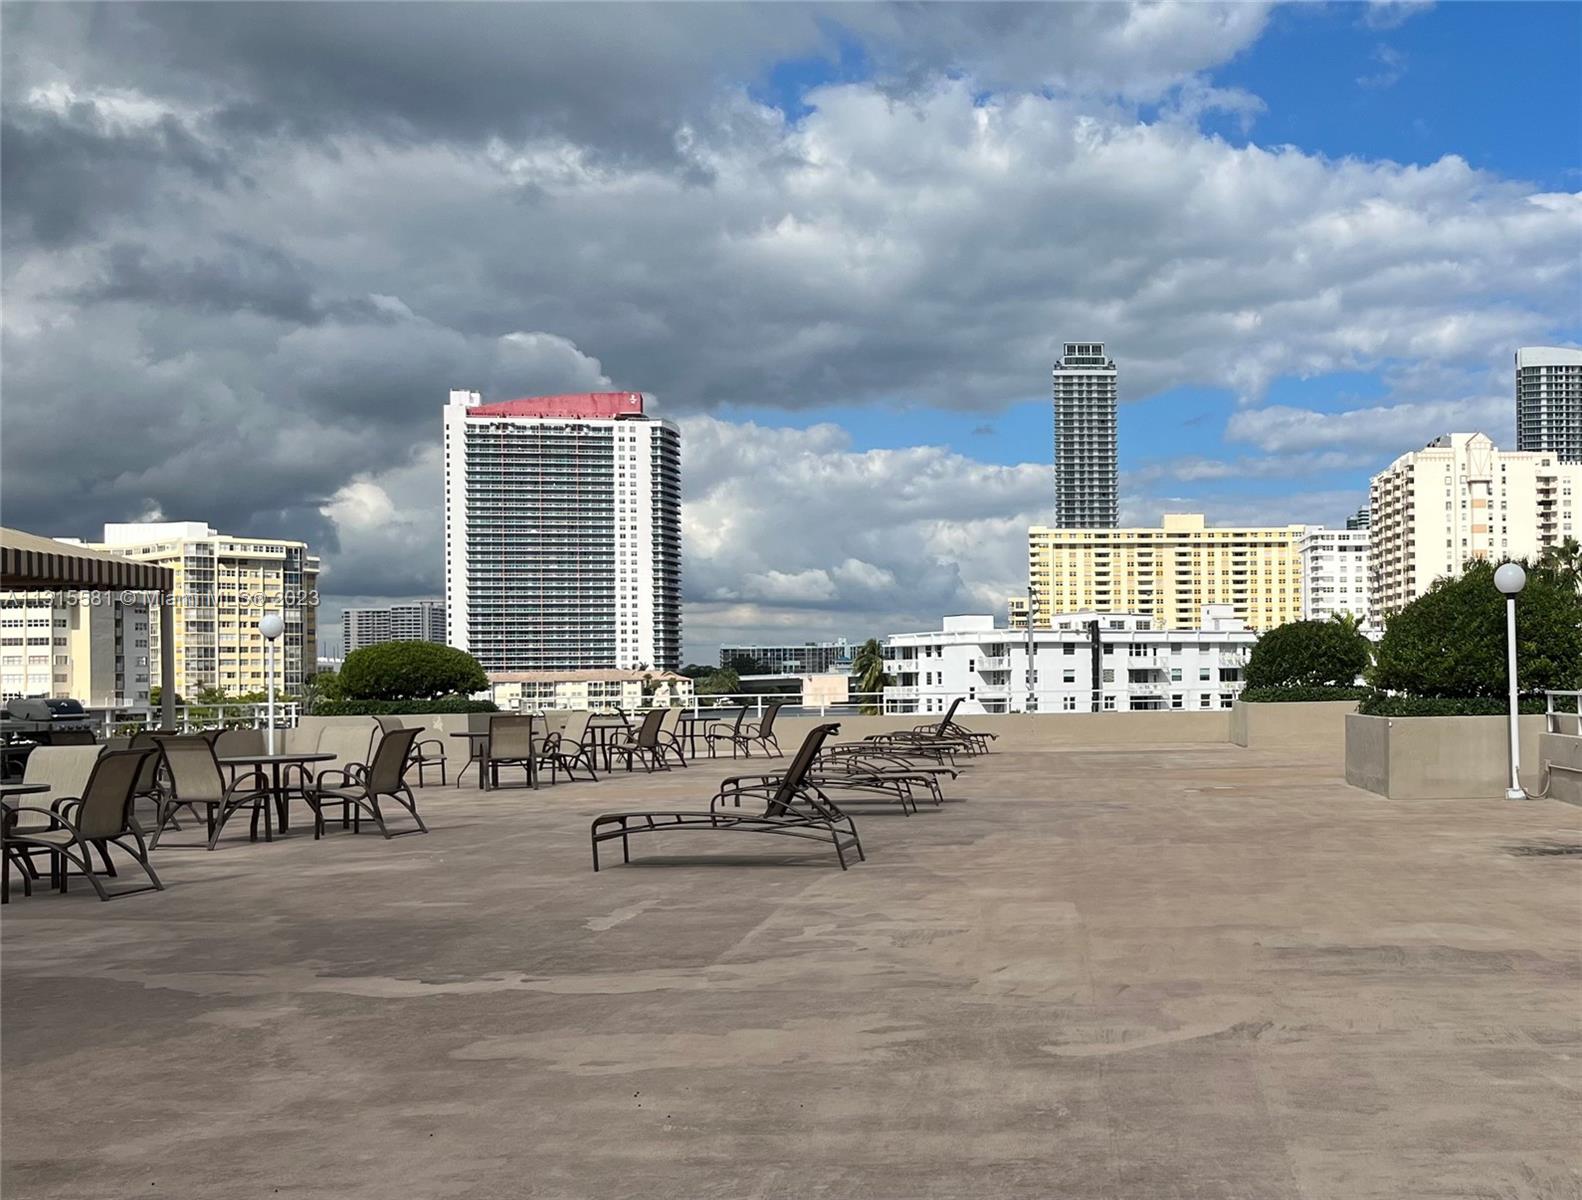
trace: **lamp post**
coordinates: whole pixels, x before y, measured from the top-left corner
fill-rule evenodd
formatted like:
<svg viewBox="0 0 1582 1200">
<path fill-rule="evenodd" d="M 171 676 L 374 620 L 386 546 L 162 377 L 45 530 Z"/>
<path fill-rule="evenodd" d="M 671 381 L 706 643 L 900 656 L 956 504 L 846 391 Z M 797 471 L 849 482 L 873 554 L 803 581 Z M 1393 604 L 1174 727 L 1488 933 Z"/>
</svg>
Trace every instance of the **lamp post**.
<svg viewBox="0 0 1582 1200">
<path fill-rule="evenodd" d="M 1510 785 L 1505 794 L 1506 800 L 1521 800 L 1526 797 L 1519 778 L 1519 706 L 1516 638 L 1516 596 L 1525 587 L 1526 577 L 1524 569 L 1518 563 L 1506 562 L 1497 568 L 1494 574 L 1495 587 L 1505 596 L 1508 662 Z"/>
<path fill-rule="evenodd" d="M 275 643 L 283 631 L 283 619 L 278 613 L 265 614 L 258 624 L 258 630 L 265 640 L 266 674 L 266 717 L 267 721 L 266 752 L 272 756 L 275 752 L 275 702 L 276 682 Z"/>
</svg>

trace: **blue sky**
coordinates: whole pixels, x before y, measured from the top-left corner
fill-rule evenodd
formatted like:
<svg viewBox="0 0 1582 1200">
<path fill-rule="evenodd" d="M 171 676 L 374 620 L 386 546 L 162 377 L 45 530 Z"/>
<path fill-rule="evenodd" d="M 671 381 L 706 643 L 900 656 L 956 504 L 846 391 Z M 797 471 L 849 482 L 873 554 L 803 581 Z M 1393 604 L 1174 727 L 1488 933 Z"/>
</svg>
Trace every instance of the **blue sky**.
<svg viewBox="0 0 1582 1200">
<path fill-rule="evenodd" d="M 1257 43 L 1211 73 L 1213 87 L 1246 91 L 1263 102 L 1256 115 L 1207 114 L 1201 128 L 1233 145 L 1291 145 L 1335 159 L 1356 158 L 1422 165 L 1453 154 L 1475 168 L 1561 192 L 1582 188 L 1582 4 L 1514 2 L 1368 6 L 1325 2 L 1277 7 Z M 905 401 L 857 406 L 834 403 L 789 412 L 779 406 L 726 405 L 723 415 L 775 427 L 801 428 L 822 421 L 842 427 L 856 450 L 937 444 L 983 462 L 1023 463 L 1051 442 L 1047 371 L 1029 373 L 1025 393 L 994 412 L 964 412 Z M 1141 397 L 1123 382 L 1119 456 L 1123 473 L 1183 455 L 1233 459 L 1248 448 L 1224 437 L 1226 421 L 1237 408 L 1236 394 L 1225 387 L 1169 387 Z M 808 114 L 807 94 L 822 85 L 871 79 L 874 66 L 861 46 L 845 38 L 838 54 L 776 63 L 750 91 L 796 120 Z M 1379 372 L 1339 371 L 1305 377 L 1283 376 L 1269 382 L 1266 402 L 1331 412 L 1383 402 L 1391 390 Z M 1392 453 L 1381 451 L 1368 464 L 1311 473 L 1305 485 L 1365 497 L 1368 473 L 1387 464 Z M 1220 498 L 1278 496 L 1290 488 L 1287 479 L 1251 477 L 1221 481 L 1216 493 Z M 1573 322 L 1546 340 L 1582 340 L 1582 296 Z M 1105 337 L 1102 327 L 1050 331 L 1050 345 L 1069 337 Z M 1492 370 L 1507 363 L 1514 346 L 1490 345 Z M 1139 119 L 1155 120 L 1166 103 L 1138 105 Z M 1110 344 L 1125 379 L 1127 346 Z M 1501 428 L 1488 431 L 1498 439 L 1513 436 Z M 1441 431 L 1424 429 L 1423 441 Z"/>
</svg>

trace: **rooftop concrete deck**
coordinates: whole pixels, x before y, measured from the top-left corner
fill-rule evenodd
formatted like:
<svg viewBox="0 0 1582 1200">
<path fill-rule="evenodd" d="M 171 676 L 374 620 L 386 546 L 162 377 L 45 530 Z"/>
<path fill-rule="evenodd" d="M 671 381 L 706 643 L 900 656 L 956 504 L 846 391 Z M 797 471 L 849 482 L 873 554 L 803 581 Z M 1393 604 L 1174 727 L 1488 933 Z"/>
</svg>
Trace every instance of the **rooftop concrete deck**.
<svg viewBox="0 0 1582 1200">
<path fill-rule="evenodd" d="M 3 920 L 3 1193 L 9 1197 L 677 1197 L 1114 1197 L 1118 1200 L 1578 1196 L 1582 1103 L 1582 836 L 1577 809 L 1560 803 L 1393 802 L 1344 786 L 1327 767 L 1227 746 L 1000 752 L 969 767 L 942 811 L 861 810 L 868 861 L 842 874 L 827 849 L 766 839 L 679 835 L 649 839 L 635 865 L 589 871 L 588 818 L 601 810 L 704 799 L 728 764 L 537 792 L 424 789 L 430 837 L 331 837 L 156 854 L 170 889 L 101 905 L 87 888 L 14 900 Z"/>
</svg>

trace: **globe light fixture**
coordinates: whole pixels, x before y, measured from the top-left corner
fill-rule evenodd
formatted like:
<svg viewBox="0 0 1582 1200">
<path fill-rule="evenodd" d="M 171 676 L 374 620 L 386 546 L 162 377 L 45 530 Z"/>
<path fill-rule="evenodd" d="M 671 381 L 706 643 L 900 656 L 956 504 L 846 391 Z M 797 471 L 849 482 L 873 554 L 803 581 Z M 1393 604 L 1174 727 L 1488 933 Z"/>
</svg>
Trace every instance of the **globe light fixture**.
<svg viewBox="0 0 1582 1200">
<path fill-rule="evenodd" d="M 1505 794 L 1506 800 L 1521 800 L 1527 797 L 1519 778 L 1519 708 L 1516 633 L 1516 597 L 1526 585 L 1526 574 L 1521 565 L 1513 562 L 1506 562 L 1498 567 L 1494 574 L 1494 584 L 1506 599 L 1507 652 L 1508 664 L 1510 784 Z"/>
<path fill-rule="evenodd" d="M 275 643 L 284 631 L 283 618 L 277 613 L 268 613 L 258 623 L 258 631 L 265 640 L 266 679 L 266 752 L 272 756 L 275 752 L 275 696 L 276 688 Z"/>
</svg>

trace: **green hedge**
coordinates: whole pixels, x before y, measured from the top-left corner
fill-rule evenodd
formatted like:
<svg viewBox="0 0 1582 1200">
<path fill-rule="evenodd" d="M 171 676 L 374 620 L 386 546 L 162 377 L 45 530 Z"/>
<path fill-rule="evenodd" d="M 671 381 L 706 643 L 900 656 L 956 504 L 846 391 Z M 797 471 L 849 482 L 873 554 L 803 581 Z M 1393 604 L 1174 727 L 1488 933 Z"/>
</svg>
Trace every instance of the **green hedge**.
<svg viewBox="0 0 1582 1200">
<path fill-rule="evenodd" d="M 1241 692 L 1239 698 L 1246 703 L 1301 703 L 1347 701 L 1358 701 L 1370 694 L 1367 688 L 1335 686 L 1292 686 L 1288 687 L 1248 687 Z"/>
<path fill-rule="evenodd" d="M 322 701 L 315 706 L 312 716 L 364 716 L 490 713 L 499 711 L 497 705 L 490 701 L 471 700 L 465 697 L 441 697 L 436 699 L 380 700 L 348 700 Z"/>
<path fill-rule="evenodd" d="M 1508 714 L 1508 700 L 1496 697 L 1448 697 L 1392 696 L 1381 693 L 1370 693 L 1361 703 L 1358 710 L 1360 714 L 1389 717 L 1476 716 L 1504 716 Z M 1541 697 L 1530 697 L 1519 700 L 1519 711 L 1528 714 L 1542 714 L 1545 710 L 1545 700 Z"/>
</svg>

